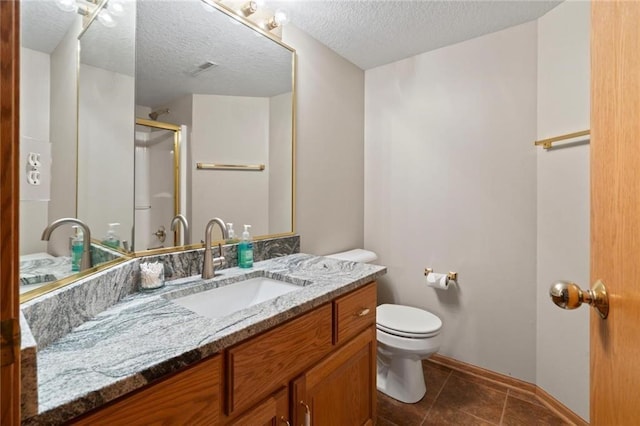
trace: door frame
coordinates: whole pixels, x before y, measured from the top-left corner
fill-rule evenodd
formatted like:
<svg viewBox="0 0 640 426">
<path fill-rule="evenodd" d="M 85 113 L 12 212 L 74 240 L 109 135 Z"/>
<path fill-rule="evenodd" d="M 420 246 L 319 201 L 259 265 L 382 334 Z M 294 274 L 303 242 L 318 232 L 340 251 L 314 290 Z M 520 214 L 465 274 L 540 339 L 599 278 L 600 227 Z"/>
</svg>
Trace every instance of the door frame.
<svg viewBox="0 0 640 426">
<path fill-rule="evenodd" d="M 19 0 L 0 0 L 0 152 L 0 317 L 2 333 L 2 364 L 0 368 L 0 391 L 2 395 L 0 410 L 0 425 L 20 425 L 20 340 L 19 317 L 19 209 L 19 107 L 20 9 Z"/>
</svg>

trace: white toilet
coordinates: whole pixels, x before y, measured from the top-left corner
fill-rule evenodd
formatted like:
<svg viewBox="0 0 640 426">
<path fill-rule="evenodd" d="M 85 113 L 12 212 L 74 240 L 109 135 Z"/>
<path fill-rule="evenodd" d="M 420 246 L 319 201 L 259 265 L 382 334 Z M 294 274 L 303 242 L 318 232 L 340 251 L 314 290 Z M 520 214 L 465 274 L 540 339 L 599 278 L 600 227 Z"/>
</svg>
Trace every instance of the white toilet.
<svg viewBox="0 0 640 426">
<path fill-rule="evenodd" d="M 442 322 L 438 317 L 424 310 L 404 305 L 384 304 L 377 307 L 376 313 L 377 341 L 377 389 L 387 395 L 402 402 L 409 403 L 418 402 L 424 396 L 426 389 L 421 360 L 426 359 L 440 348 Z M 377 255 L 370 251 L 358 249 L 347 251 L 326 256 L 328 257 L 345 260 L 369 263 L 377 260 Z"/>
</svg>

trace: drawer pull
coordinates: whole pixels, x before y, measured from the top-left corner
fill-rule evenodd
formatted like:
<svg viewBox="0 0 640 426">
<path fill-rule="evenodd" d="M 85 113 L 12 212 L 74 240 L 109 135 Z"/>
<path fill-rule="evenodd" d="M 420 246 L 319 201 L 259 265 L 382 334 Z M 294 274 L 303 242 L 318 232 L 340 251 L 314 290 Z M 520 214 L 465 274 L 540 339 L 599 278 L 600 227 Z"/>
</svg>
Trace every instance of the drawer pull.
<svg viewBox="0 0 640 426">
<path fill-rule="evenodd" d="M 305 407 L 304 426 L 311 426 L 311 411 L 309 405 L 303 402 L 305 401 L 300 401 L 300 404 Z"/>
<path fill-rule="evenodd" d="M 358 313 L 357 314 L 358 317 L 362 317 L 367 315 L 368 313 L 369 315 L 370 309 L 368 308 L 364 308 Z"/>
<path fill-rule="evenodd" d="M 290 426 L 290 422 L 283 416 L 281 416 L 280 421 L 288 426 Z"/>
</svg>

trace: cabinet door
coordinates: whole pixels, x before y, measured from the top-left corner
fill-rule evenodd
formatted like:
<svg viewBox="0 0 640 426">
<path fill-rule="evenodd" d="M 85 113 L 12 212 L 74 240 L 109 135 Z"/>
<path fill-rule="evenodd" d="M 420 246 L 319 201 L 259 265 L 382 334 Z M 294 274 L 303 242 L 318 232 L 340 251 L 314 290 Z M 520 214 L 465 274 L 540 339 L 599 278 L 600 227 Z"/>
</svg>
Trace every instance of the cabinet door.
<svg viewBox="0 0 640 426">
<path fill-rule="evenodd" d="M 340 425 L 372 425 L 375 418 L 376 392 L 376 348 L 375 325 L 367 329 L 294 381 L 293 387 L 292 412 L 294 416 L 294 424 L 309 426 L 306 422 L 305 415 L 308 411 L 311 426 Z"/>
<path fill-rule="evenodd" d="M 120 425 L 132 426 L 137 425 L 215 425 L 219 423 L 221 400 L 221 361 L 222 357 L 218 355 L 174 375 L 158 383 L 152 384 L 131 395 L 127 395 L 100 409 L 70 423 L 76 425 L 103 425 L 107 426 Z"/>
<path fill-rule="evenodd" d="M 236 419 L 228 423 L 234 426 L 270 426 L 287 425 L 289 421 L 289 395 L 286 387 L 282 390 L 271 396 L 248 411 Z"/>
</svg>

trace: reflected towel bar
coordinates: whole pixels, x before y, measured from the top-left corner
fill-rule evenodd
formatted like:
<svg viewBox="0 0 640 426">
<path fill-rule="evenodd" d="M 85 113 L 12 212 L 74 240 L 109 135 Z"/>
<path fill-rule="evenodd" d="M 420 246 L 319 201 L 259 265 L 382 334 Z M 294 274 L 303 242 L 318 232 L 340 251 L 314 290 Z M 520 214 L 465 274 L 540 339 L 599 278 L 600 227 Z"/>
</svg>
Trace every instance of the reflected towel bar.
<svg viewBox="0 0 640 426">
<path fill-rule="evenodd" d="M 198 170 L 230 170 L 253 171 L 261 171 L 265 170 L 265 164 L 249 165 L 222 164 L 202 163 L 197 163 L 196 165 Z"/>
<path fill-rule="evenodd" d="M 559 141 L 576 138 L 577 137 L 590 135 L 590 130 L 586 130 L 582 131 L 576 132 L 545 139 L 536 141 L 534 143 L 535 146 L 543 145 L 541 146 L 545 149 L 549 149 L 553 147 L 552 144 Z"/>
</svg>

